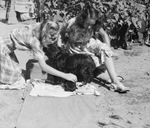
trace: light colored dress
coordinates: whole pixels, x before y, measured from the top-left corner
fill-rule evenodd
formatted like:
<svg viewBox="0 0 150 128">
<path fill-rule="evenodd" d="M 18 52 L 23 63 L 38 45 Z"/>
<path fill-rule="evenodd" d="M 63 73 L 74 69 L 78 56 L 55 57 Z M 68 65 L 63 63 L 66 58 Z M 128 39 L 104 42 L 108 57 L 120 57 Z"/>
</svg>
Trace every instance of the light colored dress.
<svg viewBox="0 0 150 128">
<path fill-rule="evenodd" d="M 29 50 L 33 51 L 33 53 L 36 59 L 38 59 L 39 56 L 43 56 L 44 57 L 45 55 L 40 44 L 39 40 L 33 35 L 33 31 L 32 31 L 35 26 L 29 25 L 19 29 L 15 29 L 10 33 L 6 36 L 4 37 L 0 37 L 0 83 L 5 84 L 12 84 L 16 82 L 21 76 L 22 70 L 20 67 L 14 52 L 14 50 L 18 49 L 19 50 Z M 40 24 L 35 24 L 38 25 Z"/>
</svg>

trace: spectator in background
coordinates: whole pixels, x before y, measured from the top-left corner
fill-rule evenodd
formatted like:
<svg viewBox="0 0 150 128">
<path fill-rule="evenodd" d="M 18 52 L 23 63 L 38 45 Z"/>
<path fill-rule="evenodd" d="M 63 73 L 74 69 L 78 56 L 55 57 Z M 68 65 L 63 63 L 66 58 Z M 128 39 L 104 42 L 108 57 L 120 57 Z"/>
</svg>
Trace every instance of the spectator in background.
<svg viewBox="0 0 150 128">
<path fill-rule="evenodd" d="M 2 7 L 2 0 L 0 0 L 0 7 Z"/>
<path fill-rule="evenodd" d="M 146 30 L 146 21 L 142 18 L 140 12 L 138 15 L 138 21 L 136 22 L 137 26 L 138 36 L 138 40 L 141 45 L 142 45 L 146 42 L 145 41 L 146 36 L 145 38 Z"/>
<path fill-rule="evenodd" d="M 147 35 L 146 39 L 145 44 L 150 47 L 150 23 L 148 23 L 147 28 Z"/>
<path fill-rule="evenodd" d="M 41 22 L 42 20 L 42 12 L 43 14 L 42 4 L 41 0 L 37 0 L 35 6 L 36 20 L 36 22 Z"/>
<path fill-rule="evenodd" d="M 29 14 L 31 18 L 35 18 L 35 14 L 34 16 L 35 10 L 35 6 L 33 2 L 33 0 L 29 0 L 29 3 L 31 3 L 29 9 Z"/>
</svg>

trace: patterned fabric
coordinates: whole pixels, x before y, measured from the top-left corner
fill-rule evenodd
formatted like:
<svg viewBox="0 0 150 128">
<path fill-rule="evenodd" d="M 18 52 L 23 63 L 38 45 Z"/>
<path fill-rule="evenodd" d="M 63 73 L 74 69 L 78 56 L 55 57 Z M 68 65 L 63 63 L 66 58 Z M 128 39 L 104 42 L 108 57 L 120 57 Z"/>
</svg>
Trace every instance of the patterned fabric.
<svg viewBox="0 0 150 128">
<path fill-rule="evenodd" d="M 11 32 L 8 36 L 4 37 L 0 37 L 0 83 L 7 84 L 12 84 L 14 83 L 20 78 L 21 74 L 21 69 L 14 53 L 15 48 L 16 49 L 21 50 L 32 50 L 34 55 L 37 60 L 39 56 L 45 57 L 44 56 L 44 52 L 43 52 L 41 47 L 40 46 L 40 42 L 32 35 L 32 31 L 33 27 L 31 26 L 27 26 L 21 29 L 16 29 Z"/>
<path fill-rule="evenodd" d="M 88 44 L 87 43 L 87 47 L 86 47 L 88 51 L 94 53 L 96 55 L 100 55 L 100 59 L 99 57 L 100 61 L 100 63 L 103 64 L 105 60 L 105 54 L 107 57 L 111 57 L 113 54 L 113 53 L 110 48 L 106 43 L 102 43 L 101 41 L 97 39 L 91 38 Z M 95 64 L 98 65 L 98 63 Z"/>
<path fill-rule="evenodd" d="M 13 53 L 11 54 L 11 51 L 12 51 L 16 48 L 13 47 L 13 44 L 9 36 L 1 38 L 0 39 L 0 50 L 1 48 L 0 53 L 0 83 L 11 84 L 17 81 L 21 75 L 21 70 L 19 66 L 18 62 L 14 61 L 15 55 Z M 10 53 L 11 55 L 11 56 L 10 57 Z"/>
<path fill-rule="evenodd" d="M 16 49 L 21 50 L 32 50 L 35 58 L 36 60 L 40 54 L 42 56 L 44 57 L 45 54 L 44 53 L 40 45 L 40 44 L 39 40 L 35 37 L 33 35 L 33 28 L 37 26 L 35 25 L 39 25 L 40 24 L 37 24 L 33 25 L 29 25 L 24 27 L 20 29 L 16 29 L 11 32 L 11 37 L 13 41 L 16 48 Z"/>
</svg>

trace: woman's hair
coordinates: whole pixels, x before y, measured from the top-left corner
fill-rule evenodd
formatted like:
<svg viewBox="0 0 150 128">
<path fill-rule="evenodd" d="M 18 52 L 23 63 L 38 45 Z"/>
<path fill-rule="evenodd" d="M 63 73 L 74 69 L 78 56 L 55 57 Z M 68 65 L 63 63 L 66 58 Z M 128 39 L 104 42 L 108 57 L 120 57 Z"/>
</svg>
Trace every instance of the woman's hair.
<svg viewBox="0 0 150 128">
<path fill-rule="evenodd" d="M 104 24 L 103 20 L 99 19 L 97 20 L 96 21 L 96 22 L 93 27 L 94 32 L 100 31 L 99 30 L 102 26 L 103 28 L 103 22 Z"/>
<path fill-rule="evenodd" d="M 83 9 L 81 13 L 77 16 L 76 20 L 76 24 L 77 24 L 81 27 L 83 27 L 84 23 L 87 19 L 89 16 L 89 18 L 97 20 L 99 18 L 99 14 L 98 10 L 97 10 L 93 7 L 89 5 L 86 5 Z"/>
<path fill-rule="evenodd" d="M 41 22 L 39 26 L 34 29 L 36 30 L 33 30 L 36 36 L 39 40 L 40 42 L 42 47 L 46 47 L 50 44 L 54 43 L 57 39 L 58 33 L 60 28 L 58 23 L 53 21 L 48 20 L 44 20 L 46 21 Z M 50 33 L 54 33 L 53 32 L 57 33 L 55 35 Z"/>
</svg>

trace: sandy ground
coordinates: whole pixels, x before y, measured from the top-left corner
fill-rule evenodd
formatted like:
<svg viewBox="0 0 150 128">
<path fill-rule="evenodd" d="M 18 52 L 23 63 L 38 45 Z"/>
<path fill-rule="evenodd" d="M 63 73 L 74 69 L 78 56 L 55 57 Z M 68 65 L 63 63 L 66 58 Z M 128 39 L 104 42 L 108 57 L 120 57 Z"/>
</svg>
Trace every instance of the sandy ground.
<svg viewBox="0 0 150 128">
<path fill-rule="evenodd" d="M 99 107 L 98 115 L 99 113 L 100 122 L 104 121 L 109 122 L 109 125 L 103 125 L 103 128 L 150 128 L 150 65 L 150 48 L 146 46 L 139 46 L 135 45 L 132 50 L 124 50 L 120 49 L 113 51 L 119 55 L 113 58 L 115 64 L 116 72 L 120 75 L 124 77 L 123 84 L 131 88 L 131 91 L 125 94 L 120 94 L 116 92 L 111 91 L 102 86 L 99 86 L 100 93 L 103 95 L 99 97 L 99 101 L 97 104 Z M 0 90 L 0 128 L 14 128 L 20 111 L 23 104 L 22 95 L 23 97 L 23 90 Z M 20 23 L 13 25 L 8 25 L 2 22 L 5 16 L 5 11 L 1 9 L 0 12 L 0 36 L 5 35 L 13 29 L 21 27 L 25 25 L 24 23 Z M 16 51 L 17 56 L 21 66 L 25 71 L 25 65 L 28 60 L 31 56 L 29 52 L 24 52 Z"/>
</svg>

